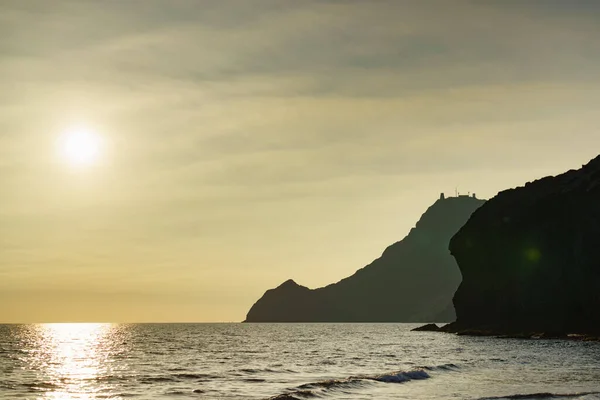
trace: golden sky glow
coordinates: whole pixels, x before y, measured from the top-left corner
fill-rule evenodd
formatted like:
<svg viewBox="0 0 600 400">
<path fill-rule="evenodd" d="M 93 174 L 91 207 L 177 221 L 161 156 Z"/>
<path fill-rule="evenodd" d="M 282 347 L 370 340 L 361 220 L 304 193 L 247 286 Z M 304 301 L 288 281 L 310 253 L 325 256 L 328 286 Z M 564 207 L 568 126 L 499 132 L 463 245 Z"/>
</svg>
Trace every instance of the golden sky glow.
<svg viewBox="0 0 600 400">
<path fill-rule="evenodd" d="M 534 179 L 580 166 L 598 154 L 600 147 L 600 5 L 584 0 L 535 2 L 503 1 L 223 1 L 103 1 L 31 0 L 0 3 L 0 322 L 102 321 L 239 321 L 262 292 L 290 278 L 313 288 L 336 281 L 368 263 L 392 243 L 402 238 L 440 192 L 471 191 L 483 198 Z"/>
</svg>

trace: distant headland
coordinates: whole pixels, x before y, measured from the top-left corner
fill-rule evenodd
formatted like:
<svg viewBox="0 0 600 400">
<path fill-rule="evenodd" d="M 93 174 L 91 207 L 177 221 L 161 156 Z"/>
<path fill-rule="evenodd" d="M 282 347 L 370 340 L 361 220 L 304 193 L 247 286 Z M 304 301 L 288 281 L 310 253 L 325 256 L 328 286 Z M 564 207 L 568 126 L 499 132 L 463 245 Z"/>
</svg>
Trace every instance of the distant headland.
<svg viewBox="0 0 600 400">
<path fill-rule="evenodd" d="M 415 226 L 404 239 L 388 247 L 380 257 L 348 278 L 322 288 L 312 290 L 298 284 L 290 279 L 274 289 L 268 290 L 250 309 L 245 322 L 423 322 L 427 321 L 448 322 L 456 319 L 451 299 L 461 281 L 460 272 L 448 249 L 449 240 L 464 224 L 475 210 L 485 203 L 472 194 L 449 197 L 442 193 L 437 201 L 427 209 Z"/>
</svg>

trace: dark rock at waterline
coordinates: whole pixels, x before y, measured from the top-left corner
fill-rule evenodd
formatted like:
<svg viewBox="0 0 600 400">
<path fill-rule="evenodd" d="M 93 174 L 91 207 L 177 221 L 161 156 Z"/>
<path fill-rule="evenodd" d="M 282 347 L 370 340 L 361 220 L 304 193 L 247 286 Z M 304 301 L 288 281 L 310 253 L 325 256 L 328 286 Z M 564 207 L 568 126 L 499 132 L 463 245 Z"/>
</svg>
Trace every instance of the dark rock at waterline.
<svg viewBox="0 0 600 400">
<path fill-rule="evenodd" d="M 442 330 L 441 329 L 438 325 L 431 323 L 432 324 L 428 324 L 412 329 L 412 331 L 413 331 L 420 332 L 418 331 L 433 332 L 439 332 Z"/>
<path fill-rule="evenodd" d="M 470 196 L 446 198 L 442 197 L 429 208 L 405 238 L 387 248 L 381 257 L 349 277 L 329 286 L 312 290 L 289 279 L 278 287 L 267 291 L 253 306 L 248 313 L 246 322 L 446 322 L 453 321 L 455 316 L 451 301 L 452 297 L 461 280 L 460 273 L 448 249 L 449 240 L 484 201 Z"/>
<path fill-rule="evenodd" d="M 450 249 L 460 268 L 463 280 L 454 297 L 457 321 L 442 329 L 451 332 L 479 332 L 493 334 L 535 336 L 535 332 L 544 332 L 545 337 L 565 337 L 569 333 L 600 334 L 600 156 L 578 170 L 572 170 L 554 177 L 547 177 L 518 188 L 501 192 L 476 211 L 450 242 Z"/>
<path fill-rule="evenodd" d="M 505 339 L 523 339 L 536 340 L 540 339 L 557 340 L 582 341 L 592 341 L 596 342 L 600 341 L 600 335 L 596 334 L 573 334 L 550 332 L 539 332 L 527 331 L 519 332 L 513 329 L 511 330 L 501 329 L 497 330 L 487 329 L 462 329 L 455 324 L 452 323 L 439 328 L 438 332 L 454 333 L 459 336 L 472 336 L 491 337 Z"/>
</svg>

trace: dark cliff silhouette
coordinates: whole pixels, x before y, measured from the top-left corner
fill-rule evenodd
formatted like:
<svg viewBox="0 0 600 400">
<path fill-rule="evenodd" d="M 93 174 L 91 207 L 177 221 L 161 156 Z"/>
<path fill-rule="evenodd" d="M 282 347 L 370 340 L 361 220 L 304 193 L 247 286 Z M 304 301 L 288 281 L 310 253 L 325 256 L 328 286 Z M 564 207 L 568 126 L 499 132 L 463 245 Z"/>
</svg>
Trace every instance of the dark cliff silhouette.
<svg viewBox="0 0 600 400">
<path fill-rule="evenodd" d="M 600 156 L 578 170 L 572 170 L 555 177 L 547 177 L 518 188 L 501 192 L 475 212 L 466 224 L 451 240 L 450 249 L 457 261 L 464 278 L 454 298 L 458 321 L 442 329 L 454 332 L 469 330 L 483 334 L 508 334 L 540 332 L 549 335 L 563 335 L 571 333 L 600 334 Z"/>
<path fill-rule="evenodd" d="M 446 198 L 442 197 L 429 208 L 410 232 L 403 240 L 392 245 L 385 250 L 382 256 L 351 276 L 331 285 L 313 290 L 299 285 L 292 280 L 287 281 L 275 289 L 268 290 L 248 312 L 246 322 L 388 322 L 453 321 L 455 316 L 451 301 L 453 295 L 461 280 L 460 273 L 448 250 L 449 240 L 484 201 L 468 196 Z"/>
</svg>

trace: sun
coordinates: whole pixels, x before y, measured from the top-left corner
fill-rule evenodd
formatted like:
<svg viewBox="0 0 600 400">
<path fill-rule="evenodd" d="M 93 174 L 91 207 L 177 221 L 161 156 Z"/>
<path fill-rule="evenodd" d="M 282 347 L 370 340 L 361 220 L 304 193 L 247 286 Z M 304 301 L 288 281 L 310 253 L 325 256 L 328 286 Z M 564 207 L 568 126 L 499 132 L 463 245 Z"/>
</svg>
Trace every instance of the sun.
<svg viewBox="0 0 600 400">
<path fill-rule="evenodd" d="M 63 134 L 59 142 L 59 152 L 64 161 L 71 165 L 81 167 L 86 166 L 90 166 L 98 162 L 102 151 L 102 138 L 90 129 L 78 127 L 70 129 Z"/>
</svg>

